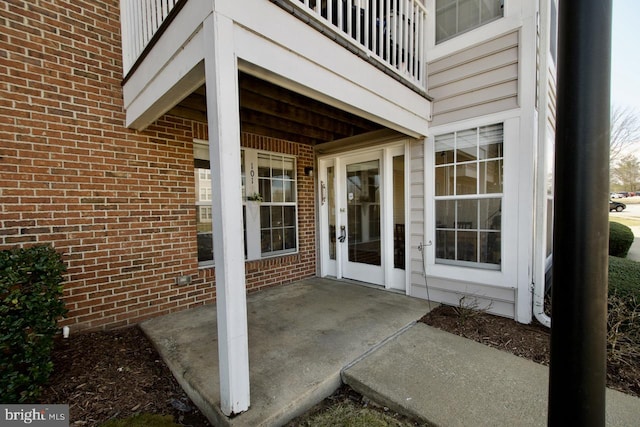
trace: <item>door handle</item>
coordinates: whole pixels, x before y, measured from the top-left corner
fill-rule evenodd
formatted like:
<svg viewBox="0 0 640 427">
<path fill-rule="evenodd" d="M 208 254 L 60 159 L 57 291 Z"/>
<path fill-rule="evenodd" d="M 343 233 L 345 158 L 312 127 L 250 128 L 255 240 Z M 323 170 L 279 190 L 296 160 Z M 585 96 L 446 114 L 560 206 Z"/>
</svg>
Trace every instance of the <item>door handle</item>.
<svg viewBox="0 0 640 427">
<path fill-rule="evenodd" d="M 345 226 L 341 226 L 340 229 L 341 234 L 338 238 L 339 242 L 343 243 L 345 241 L 346 237 L 346 228 Z"/>
</svg>

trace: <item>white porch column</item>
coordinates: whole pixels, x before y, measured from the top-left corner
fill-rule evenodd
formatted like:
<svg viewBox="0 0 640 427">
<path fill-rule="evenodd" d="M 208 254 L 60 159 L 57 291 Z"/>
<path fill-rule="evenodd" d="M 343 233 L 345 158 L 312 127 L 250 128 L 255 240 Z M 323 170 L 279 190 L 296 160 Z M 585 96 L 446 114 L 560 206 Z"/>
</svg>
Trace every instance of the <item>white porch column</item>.
<svg viewBox="0 0 640 427">
<path fill-rule="evenodd" d="M 212 185 L 212 207 L 217 305 L 218 342 L 221 403 L 222 412 L 227 415 L 237 414 L 247 410 L 250 403 L 247 318 L 245 280 L 245 270 L 241 190 L 240 141 L 237 62 L 233 45 L 233 24 L 231 20 L 214 12 L 203 22 L 207 107 Z"/>
</svg>

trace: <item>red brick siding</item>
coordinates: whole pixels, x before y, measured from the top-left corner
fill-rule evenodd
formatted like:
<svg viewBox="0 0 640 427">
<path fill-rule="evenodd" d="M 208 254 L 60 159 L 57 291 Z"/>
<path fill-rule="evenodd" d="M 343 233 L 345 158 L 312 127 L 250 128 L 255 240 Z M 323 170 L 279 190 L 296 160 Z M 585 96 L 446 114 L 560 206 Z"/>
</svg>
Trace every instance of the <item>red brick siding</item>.
<svg viewBox="0 0 640 427">
<path fill-rule="evenodd" d="M 65 299 L 70 312 L 64 324 L 80 329 L 112 328 L 135 323 L 150 317 L 213 302 L 216 298 L 212 269 L 198 269 L 196 251 L 195 205 L 192 138 L 206 136 L 206 125 L 166 115 L 142 133 L 125 128 L 121 86 L 122 70 L 118 0 L 70 1 L 57 0 L 33 2 L 10 0 L 0 2 L 0 227 L 0 249 L 44 243 L 51 244 L 62 252 L 68 267 L 65 285 Z M 247 264 L 247 288 L 258 289 L 315 274 L 313 180 L 304 176 L 303 169 L 314 161 L 312 147 L 243 134 L 245 143 L 298 156 L 300 249 L 297 254 Z M 179 274 L 192 276 L 192 284 L 178 287 L 174 281 Z"/>
</svg>

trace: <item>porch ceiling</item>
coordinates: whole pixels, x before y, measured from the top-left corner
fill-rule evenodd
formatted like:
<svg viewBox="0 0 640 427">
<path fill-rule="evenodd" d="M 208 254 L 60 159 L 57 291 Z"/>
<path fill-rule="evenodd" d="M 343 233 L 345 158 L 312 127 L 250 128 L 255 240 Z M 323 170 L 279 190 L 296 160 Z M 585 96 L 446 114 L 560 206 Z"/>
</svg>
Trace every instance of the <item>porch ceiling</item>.
<svg viewBox="0 0 640 427">
<path fill-rule="evenodd" d="M 278 86 L 242 72 L 239 75 L 240 118 L 242 131 L 313 145 L 357 135 L 375 130 L 383 129 L 381 125 Z M 206 122 L 206 90 L 204 84 L 167 113 L 172 115 Z"/>
</svg>

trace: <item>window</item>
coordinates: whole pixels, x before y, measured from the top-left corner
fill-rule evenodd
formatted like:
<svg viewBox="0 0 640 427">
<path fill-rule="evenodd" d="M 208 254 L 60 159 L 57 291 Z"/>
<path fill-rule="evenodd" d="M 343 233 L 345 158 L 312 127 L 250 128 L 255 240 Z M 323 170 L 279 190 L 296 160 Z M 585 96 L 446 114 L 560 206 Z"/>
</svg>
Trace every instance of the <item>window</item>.
<svg viewBox="0 0 640 427">
<path fill-rule="evenodd" d="M 262 199 L 260 207 L 261 256 L 295 251 L 297 247 L 296 228 L 296 217 L 295 158 L 272 153 L 265 153 L 257 152 L 259 194 Z"/>
<path fill-rule="evenodd" d="M 499 269 L 501 264 L 501 245 L 503 185 L 503 124 L 496 124 L 435 136 L 435 207 L 436 229 L 436 262 L 440 263 Z"/>
<path fill-rule="evenodd" d="M 503 0 L 436 0 L 436 44 L 460 34 L 478 27 L 503 16 Z"/>
<path fill-rule="evenodd" d="M 297 229 L 297 210 L 296 165 L 294 157 L 280 154 L 250 149 L 241 149 L 241 173 L 243 208 L 245 255 L 247 259 L 258 259 L 297 251 L 298 244 Z M 201 265 L 213 264 L 214 257 L 212 241 L 211 178 L 208 159 L 196 159 L 195 163 L 196 203 L 196 216 L 198 247 L 198 259 Z M 195 156 L 207 157 L 208 151 L 194 144 Z"/>
<path fill-rule="evenodd" d="M 212 263 L 214 257 L 213 252 L 212 229 L 211 187 L 211 177 L 208 162 L 197 161 L 195 169 L 196 203 L 196 223 L 197 233 L 198 261 L 202 263 Z"/>
</svg>

